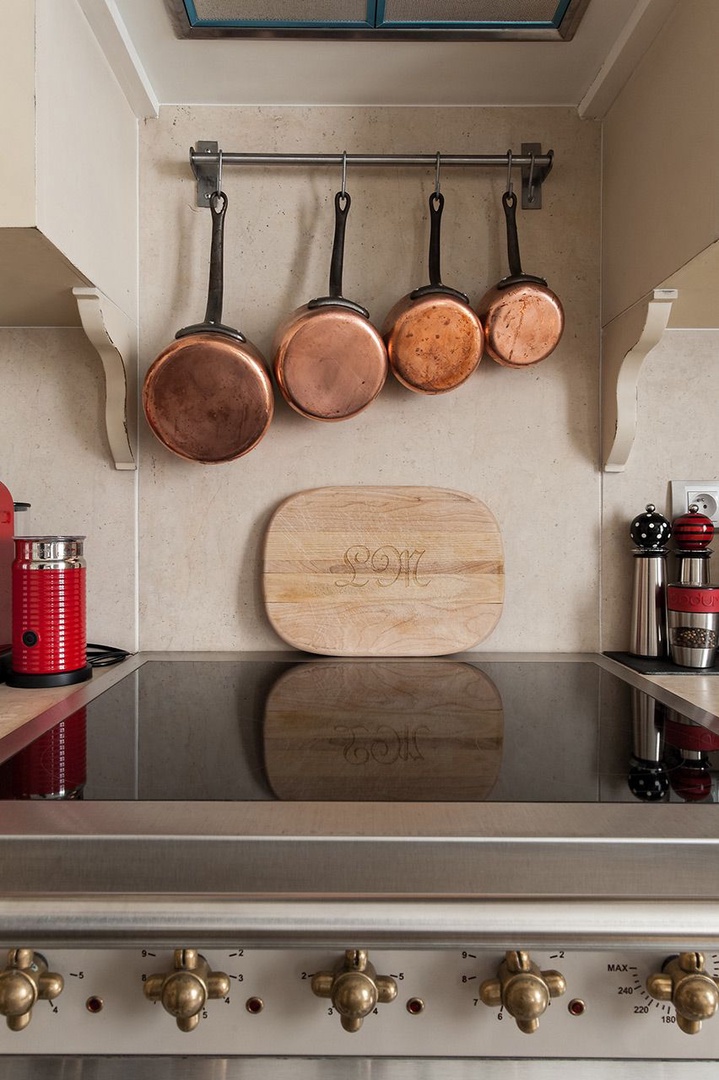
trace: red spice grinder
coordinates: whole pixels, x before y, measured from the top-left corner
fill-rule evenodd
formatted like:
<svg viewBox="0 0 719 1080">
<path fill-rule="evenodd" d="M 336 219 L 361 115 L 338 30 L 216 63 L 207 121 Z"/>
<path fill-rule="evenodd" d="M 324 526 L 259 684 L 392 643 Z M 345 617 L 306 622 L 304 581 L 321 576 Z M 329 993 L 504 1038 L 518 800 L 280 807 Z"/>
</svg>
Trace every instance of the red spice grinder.
<svg viewBox="0 0 719 1080">
<path fill-rule="evenodd" d="M 15 556 L 12 566 L 12 639 L 10 667 L 6 676 L 7 685 L 28 688 L 66 685 L 87 680 L 92 676 L 92 668 L 87 662 L 86 623 L 86 565 L 83 555 L 84 536 L 28 536 L 15 538 Z"/>
</svg>

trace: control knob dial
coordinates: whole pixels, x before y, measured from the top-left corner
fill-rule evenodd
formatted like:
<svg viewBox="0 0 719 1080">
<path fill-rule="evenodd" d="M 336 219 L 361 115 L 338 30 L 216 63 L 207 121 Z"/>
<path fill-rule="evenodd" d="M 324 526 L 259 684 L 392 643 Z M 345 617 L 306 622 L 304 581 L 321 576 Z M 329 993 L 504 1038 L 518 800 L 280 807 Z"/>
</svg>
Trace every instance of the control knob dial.
<svg viewBox="0 0 719 1080">
<path fill-rule="evenodd" d="M 371 1013 L 378 1003 L 390 1003 L 397 997 L 397 983 L 391 976 L 377 975 L 375 968 L 369 960 L 367 951 L 362 949 L 351 949 L 346 951 L 344 957 L 331 972 L 319 972 L 313 976 L 311 986 L 313 993 L 319 997 L 330 998 L 333 1006 L 339 1014 L 342 1027 L 351 1034 L 359 1030 L 365 1017 Z"/>
<path fill-rule="evenodd" d="M 64 984 L 63 977 L 59 974 L 48 971 L 48 965 L 44 957 L 28 948 L 18 948 L 8 951 L 6 967 L 0 973 L 0 1014 L 5 1016 L 9 1028 L 14 1031 L 20 1031 L 28 1025 L 31 1019 L 32 1009 L 37 1000 L 53 1000 L 62 992 Z"/>
<path fill-rule="evenodd" d="M 566 982 L 562 974 L 554 970 L 541 971 L 525 951 L 508 951 L 498 969 L 496 978 L 485 980 L 479 986 L 479 996 L 483 1003 L 491 1007 L 504 1007 L 515 1020 L 520 1030 L 528 1034 L 534 1033 L 539 1025 L 539 1019 L 545 1011 L 551 999 L 563 995 L 566 989 Z"/>
<path fill-rule="evenodd" d="M 697 1034 L 701 1029 L 702 1021 L 710 1019 L 716 1012 L 719 1005 L 719 981 L 706 973 L 704 955 L 700 952 L 685 952 L 666 960 L 661 972 L 650 975 L 646 982 L 646 989 L 653 998 L 660 1001 L 670 1001 L 675 1006 L 678 1027 L 687 1034 Z"/>
<path fill-rule="evenodd" d="M 208 999 L 226 998 L 230 990 L 229 976 L 223 972 L 213 972 L 205 958 L 194 949 L 176 949 L 173 955 L 174 966 L 172 972 L 149 975 L 144 984 L 144 995 L 153 1002 L 160 1001 L 167 1012 L 176 1018 L 177 1026 L 184 1032 L 192 1031 L 199 1023 L 201 1013 Z"/>
</svg>

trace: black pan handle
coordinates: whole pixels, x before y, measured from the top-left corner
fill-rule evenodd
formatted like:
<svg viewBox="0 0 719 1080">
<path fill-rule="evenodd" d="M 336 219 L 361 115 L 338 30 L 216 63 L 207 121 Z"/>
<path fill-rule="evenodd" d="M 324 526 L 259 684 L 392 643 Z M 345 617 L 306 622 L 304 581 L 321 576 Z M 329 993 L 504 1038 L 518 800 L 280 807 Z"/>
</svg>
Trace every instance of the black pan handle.
<svg viewBox="0 0 719 1080">
<path fill-rule="evenodd" d="M 210 211 L 212 219 L 212 233 L 207 307 L 204 322 L 211 325 L 221 325 L 222 319 L 223 297 L 223 263 L 224 241 L 224 224 L 228 201 L 226 194 L 222 192 L 214 192 L 210 199 Z"/>
<path fill-rule="evenodd" d="M 369 319 L 369 311 L 361 305 L 344 297 L 329 296 L 312 299 L 307 305 L 308 309 L 313 310 L 325 307 L 340 308 L 355 312 Z"/>
<path fill-rule="evenodd" d="M 329 290 L 329 296 L 313 299 L 307 306 L 312 310 L 323 307 L 342 307 L 369 318 L 369 312 L 362 306 L 343 297 L 342 292 L 342 285 L 344 250 L 346 223 L 352 200 L 346 191 L 340 191 L 335 194 L 335 227 L 330 269 Z"/>
<path fill-rule="evenodd" d="M 428 261 L 430 284 L 414 290 L 410 294 L 410 299 L 414 300 L 419 299 L 427 295 L 441 294 L 450 296 L 460 301 L 469 304 L 469 299 L 465 294 L 442 284 L 440 269 L 440 249 L 441 219 L 444 206 L 444 196 L 438 191 L 433 191 L 429 199 L 430 221 L 430 237 Z"/>
<path fill-rule="evenodd" d="M 247 339 L 240 331 L 222 324 L 223 292 L 223 270 L 224 222 L 228 201 L 226 193 L 217 191 L 211 196 L 209 207 L 212 218 L 212 232 L 207 305 L 204 322 L 184 327 L 175 334 L 176 339 L 200 333 L 219 333 L 244 343 Z"/>
<path fill-rule="evenodd" d="M 517 198 L 515 192 L 507 190 L 501 197 L 506 219 L 508 259 L 510 275 L 498 283 L 498 288 L 505 288 L 511 285 L 524 282 L 547 286 L 546 280 L 540 277 L 524 274 L 522 268 L 521 263 L 516 216 Z"/>
<path fill-rule="evenodd" d="M 508 259 L 510 274 L 513 277 L 521 277 L 523 273 L 521 263 L 516 216 L 517 196 L 513 191 L 505 191 L 502 197 L 502 202 L 506 219 Z"/>
<path fill-rule="evenodd" d="M 430 221 L 430 237 L 428 262 L 430 285 L 435 286 L 441 286 L 440 261 L 440 245 L 441 221 L 444 204 L 444 197 L 438 190 L 430 195 L 429 201 Z"/>
<path fill-rule="evenodd" d="M 329 295 L 333 298 L 342 298 L 342 283 L 346 223 L 352 199 L 346 191 L 340 191 L 335 194 L 335 227 L 330 269 L 329 288 Z"/>
</svg>

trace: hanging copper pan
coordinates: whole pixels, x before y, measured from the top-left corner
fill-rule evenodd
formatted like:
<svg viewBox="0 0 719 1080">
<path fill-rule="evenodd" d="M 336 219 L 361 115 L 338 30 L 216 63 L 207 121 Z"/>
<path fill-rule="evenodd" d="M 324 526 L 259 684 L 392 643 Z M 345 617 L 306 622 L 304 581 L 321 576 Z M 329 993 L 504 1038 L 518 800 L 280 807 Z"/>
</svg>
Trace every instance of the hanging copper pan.
<svg viewBox="0 0 719 1080">
<path fill-rule="evenodd" d="M 398 380 L 409 389 L 422 394 L 439 394 L 452 390 L 465 382 L 478 366 L 483 353 L 484 333 L 480 318 L 470 306 L 467 295 L 442 284 L 440 273 L 440 229 L 444 198 L 436 189 L 429 198 L 429 206 L 431 226 L 429 252 L 429 268 L 430 284 L 414 290 L 396 303 L 385 318 L 383 335 L 387 348 L 391 370 Z"/>
<path fill-rule="evenodd" d="M 387 353 L 380 334 L 372 324 L 366 309 L 342 296 L 342 275 L 346 221 L 351 203 L 350 196 L 343 190 L 335 195 L 335 227 L 328 296 L 317 298 L 293 312 L 278 329 L 275 336 L 273 368 L 281 394 L 292 408 L 307 418 L 322 421 L 337 421 L 351 418 L 363 410 L 377 397 L 385 382 L 388 369 Z"/>
<path fill-rule="evenodd" d="M 542 361 L 555 349 L 561 338 L 564 326 L 564 313 L 560 300 L 548 287 L 545 279 L 522 273 L 516 219 L 517 195 L 510 189 L 503 194 L 502 201 L 507 223 L 507 239 L 510 274 L 484 295 L 477 308 L 485 330 L 485 347 L 488 354 L 499 363 L 511 367 L 524 367 Z"/>
<path fill-rule="evenodd" d="M 211 198 L 212 236 L 207 307 L 204 322 L 181 329 L 173 342 L 155 360 L 146 375 L 143 387 L 143 405 L 146 418 L 156 437 L 171 451 L 184 459 L 207 463 L 223 463 L 241 457 L 255 447 L 264 435 L 272 419 L 274 404 L 271 382 L 261 353 L 241 332 L 222 324 L 224 220 L 228 201 L 225 193 L 217 191 Z"/>
</svg>

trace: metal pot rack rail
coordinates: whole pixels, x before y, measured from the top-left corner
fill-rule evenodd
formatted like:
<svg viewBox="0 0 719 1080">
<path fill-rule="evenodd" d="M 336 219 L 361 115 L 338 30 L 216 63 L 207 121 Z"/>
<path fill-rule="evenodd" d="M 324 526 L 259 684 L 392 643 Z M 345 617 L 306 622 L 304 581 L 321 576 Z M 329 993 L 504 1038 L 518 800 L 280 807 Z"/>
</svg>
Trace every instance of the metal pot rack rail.
<svg viewBox="0 0 719 1080">
<path fill-rule="evenodd" d="M 542 152 L 541 143 L 521 143 L 521 154 L 515 154 L 510 150 L 503 154 L 358 154 L 310 154 L 242 153 L 221 151 L 216 141 L 199 141 L 190 151 L 190 165 L 197 181 L 197 206 L 209 206 L 210 197 L 221 185 L 222 171 L 225 166 L 326 166 L 341 167 L 343 171 L 343 186 L 346 169 L 358 167 L 422 167 L 435 169 L 438 178 L 440 167 L 505 168 L 510 180 L 513 168 L 521 169 L 521 204 L 523 209 L 542 209 L 542 186 L 553 166 L 553 151 Z"/>
</svg>

